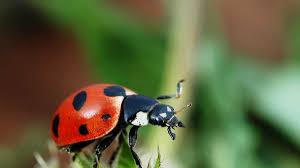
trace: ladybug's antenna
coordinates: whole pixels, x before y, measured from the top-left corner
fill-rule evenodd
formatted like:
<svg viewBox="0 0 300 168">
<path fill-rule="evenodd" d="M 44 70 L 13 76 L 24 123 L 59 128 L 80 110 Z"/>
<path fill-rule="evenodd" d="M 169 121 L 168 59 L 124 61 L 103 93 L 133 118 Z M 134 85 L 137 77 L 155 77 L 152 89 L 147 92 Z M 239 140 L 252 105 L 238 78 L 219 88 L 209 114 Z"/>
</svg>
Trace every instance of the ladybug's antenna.
<svg viewBox="0 0 300 168">
<path fill-rule="evenodd" d="M 188 107 L 189 109 L 192 105 L 192 103 L 190 103 L 180 109 L 174 112 L 177 114 L 180 112 L 181 112 L 187 109 Z"/>
</svg>

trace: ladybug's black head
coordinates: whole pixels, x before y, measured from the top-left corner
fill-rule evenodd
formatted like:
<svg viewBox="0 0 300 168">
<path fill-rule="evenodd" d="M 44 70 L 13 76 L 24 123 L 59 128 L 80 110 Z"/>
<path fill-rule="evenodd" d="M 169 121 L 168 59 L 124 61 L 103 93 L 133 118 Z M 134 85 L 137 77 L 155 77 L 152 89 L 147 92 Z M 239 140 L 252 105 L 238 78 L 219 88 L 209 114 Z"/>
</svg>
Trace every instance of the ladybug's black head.
<svg viewBox="0 0 300 168">
<path fill-rule="evenodd" d="M 153 124 L 154 125 L 159 125 L 163 127 L 169 126 L 174 127 L 180 126 L 178 127 L 183 127 L 183 124 L 179 121 L 175 115 L 176 114 L 173 107 L 169 105 L 162 104 L 158 104 L 153 108 L 149 114 L 149 123 Z"/>
<path fill-rule="evenodd" d="M 155 105 L 149 114 L 149 123 L 155 125 L 159 125 L 163 127 L 168 127 L 168 131 L 173 140 L 174 138 L 175 140 L 175 134 L 171 132 L 171 128 L 173 129 L 176 127 L 185 127 L 183 123 L 176 117 L 176 112 L 172 106 L 163 104 L 158 104 L 156 105 Z"/>
</svg>

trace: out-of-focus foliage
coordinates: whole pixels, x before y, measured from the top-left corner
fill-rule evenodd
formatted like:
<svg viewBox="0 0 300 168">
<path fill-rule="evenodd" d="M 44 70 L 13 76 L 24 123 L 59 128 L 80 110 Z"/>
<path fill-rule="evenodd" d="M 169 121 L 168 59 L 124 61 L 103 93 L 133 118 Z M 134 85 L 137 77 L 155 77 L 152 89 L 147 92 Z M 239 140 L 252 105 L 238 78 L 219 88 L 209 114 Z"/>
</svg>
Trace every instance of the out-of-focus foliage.
<svg viewBox="0 0 300 168">
<path fill-rule="evenodd" d="M 288 56 L 288 60 L 290 60 L 290 62 L 289 63 L 293 65 L 294 64 L 298 65 L 300 61 L 299 57 L 300 51 L 299 49 L 300 41 L 299 31 L 300 27 L 300 18 L 299 14 L 292 19 L 291 20 L 287 35 L 287 40 Z"/>
<path fill-rule="evenodd" d="M 21 163 L 24 163 L 30 161 L 34 161 L 33 154 L 33 150 L 41 150 L 44 148 L 45 144 L 44 138 L 46 133 L 36 126 L 27 130 L 29 131 L 25 133 L 19 141 L 19 144 L 12 148 L 5 148 L 2 146 L 0 146 L 0 167 L 19 167 Z M 29 152 L 30 154 L 27 153 Z"/>
<path fill-rule="evenodd" d="M 121 84 L 135 89 L 143 94 L 152 95 L 158 90 L 162 76 L 161 72 L 164 66 L 165 61 L 164 57 L 165 47 L 165 36 L 163 32 L 155 32 L 129 18 L 124 12 L 113 8 L 103 1 L 87 1 L 83 0 L 67 1 L 56 0 L 48 1 L 44 1 L 34 0 L 35 4 L 43 10 L 51 19 L 73 31 L 85 48 L 87 53 L 89 63 L 95 71 L 93 76 L 97 79 L 100 77 L 102 81 Z"/>
<path fill-rule="evenodd" d="M 300 65 L 298 60 L 299 50 L 299 42 L 300 32 L 298 21 L 291 29 L 290 37 L 288 37 L 290 50 L 286 56 L 288 60 L 294 59 L 292 62 L 288 61 L 283 61 L 283 63 L 270 65 L 247 58 L 243 54 L 238 54 L 231 49 L 225 39 L 221 36 L 209 35 L 202 41 L 199 54 L 198 64 L 199 69 L 196 99 L 196 109 L 197 113 L 193 113 L 191 117 L 193 125 L 189 135 L 196 139 L 186 142 L 192 144 L 186 151 L 184 159 L 190 159 L 191 167 L 197 167 L 199 166 L 211 168 L 257 167 L 268 168 L 293 168 L 300 167 L 300 141 L 299 137 L 300 127 L 299 121 L 300 115 L 299 107 L 300 95 Z"/>
<path fill-rule="evenodd" d="M 212 38 L 205 42 L 200 49 L 200 53 L 201 57 L 199 57 L 200 79 L 197 93 L 199 93 L 196 108 L 198 112 L 198 117 L 194 116 L 192 122 L 195 123 L 195 132 L 199 132 L 196 136 L 197 150 L 202 158 L 202 162 L 194 163 L 193 168 L 199 163 L 205 167 L 259 167 L 259 163 L 257 161 L 256 163 L 255 148 L 257 141 L 253 128 L 247 121 L 245 110 L 243 105 L 245 96 L 248 94 L 243 85 L 243 76 L 248 75 L 246 69 L 242 71 L 238 68 L 243 67 L 232 57 L 229 49 L 226 45 L 223 40 L 215 39 Z M 239 165 L 239 163 L 243 163 L 243 165 Z"/>
</svg>

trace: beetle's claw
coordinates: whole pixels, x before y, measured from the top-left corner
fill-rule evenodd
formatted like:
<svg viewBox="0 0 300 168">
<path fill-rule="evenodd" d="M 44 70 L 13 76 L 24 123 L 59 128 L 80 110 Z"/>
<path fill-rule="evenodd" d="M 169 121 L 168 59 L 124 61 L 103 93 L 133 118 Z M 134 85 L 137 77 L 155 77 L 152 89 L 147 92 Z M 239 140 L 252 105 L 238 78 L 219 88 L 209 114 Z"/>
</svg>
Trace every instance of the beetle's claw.
<svg viewBox="0 0 300 168">
<path fill-rule="evenodd" d="M 185 126 L 180 120 L 177 124 L 178 127 L 185 128 Z"/>
</svg>

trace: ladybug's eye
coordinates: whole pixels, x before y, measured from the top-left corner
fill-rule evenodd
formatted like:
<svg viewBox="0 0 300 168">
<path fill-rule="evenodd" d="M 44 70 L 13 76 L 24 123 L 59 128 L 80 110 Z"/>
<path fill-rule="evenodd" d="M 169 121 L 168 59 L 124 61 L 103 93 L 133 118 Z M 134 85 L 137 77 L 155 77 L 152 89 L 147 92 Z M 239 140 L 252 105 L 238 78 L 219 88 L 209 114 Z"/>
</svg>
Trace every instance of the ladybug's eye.
<svg viewBox="0 0 300 168">
<path fill-rule="evenodd" d="M 102 119 L 105 121 L 111 118 L 110 114 L 105 113 L 107 114 L 102 115 Z"/>
<path fill-rule="evenodd" d="M 167 106 L 167 111 L 170 112 L 174 111 L 174 110 L 171 106 Z"/>
</svg>

